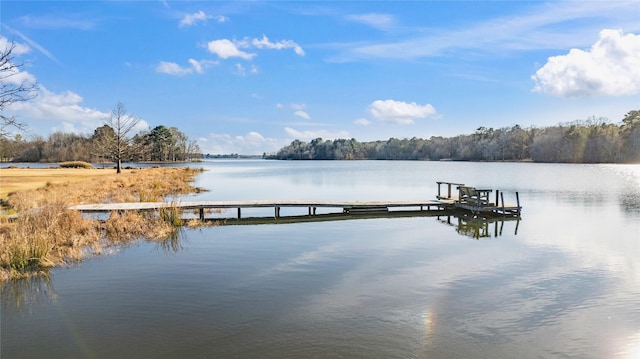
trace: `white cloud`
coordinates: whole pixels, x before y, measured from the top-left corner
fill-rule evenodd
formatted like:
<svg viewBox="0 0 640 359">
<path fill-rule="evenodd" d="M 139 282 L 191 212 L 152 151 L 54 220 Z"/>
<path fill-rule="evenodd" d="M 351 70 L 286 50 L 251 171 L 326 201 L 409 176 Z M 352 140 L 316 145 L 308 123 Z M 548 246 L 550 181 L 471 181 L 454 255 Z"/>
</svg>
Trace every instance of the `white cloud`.
<svg viewBox="0 0 640 359">
<path fill-rule="evenodd" d="M 28 53 L 32 50 L 29 47 L 29 46 L 15 42 L 13 44 L 15 45 L 12 51 L 12 54 L 16 56 Z M 5 37 L 1 36 L 0 37 L 0 51 L 4 51 L 10 47 L 11 43 Z"/>
<path fill-rule="evenodd" d="M 194 59 L 189 59 L 188 61 L 191 66 L 189 67 L 183 67 L 173 62 L 161 62 L 156 68 L 157 72 L 163 73 L 171 75 L 182 76 L 187 75 L 192 73 L 196 73 L 200 74 L 204 73 L 204 69 L 218 64 L 216 61 L 204 60 L 199 61 Z"/>
<path fill-rule="evenodd" d="M 288 107 L 294 110 L 293 115 L 310 121 L 311 117 L 305 110 L 307 106 L 306 104 L 302 103 L 290 103 Z M 276 103 L 276 108 L 281 109 L 285 108 L 285 105 L 278 103 L 277 105 Z"/>
<path fill-rule="evenodd" d="M 630 34 L 623 34 L 622 30 L 605 29 L 600 32 L 600 39 L 587 51 L 572 48 L 567 55 L 550 57 L 545 65 L 536 72 L 531 78 L 537 83 L 532 91 L 551 94 L 562 97 L 583 97 L 601 95 L 613 96 L 635 94 L 640 92 L 640 35 Z"/>
<path fill-rule="evenodd" d="M 307 112 L 300 110 L 298 110 L 294 112 L 294 114 L 295 116 L 300 117 L 304 119 L 309 120 L 311 119 L 311 117 Z"/>
<path fill-rule="evenodd" d="M 261 154 L 265 152 L 276 152 L 287 144 L 287 140 L 281 140 L 265 137 L 258 132 L 252 131 L 243 136 L 232 136 L 228 134 L 211 133 L 208 138 L 202 138 L 198 139 L 199 145 L 203 153 L 218 154 L 227 154 L 236 153 L 246 155 L 252 155 Z"/>
<path fill-rule="evenodd" d="M 353 121 L 354 124 L 363 126 L 367 126 L 371 124 L 371 123 L 368 119 L 364 118 L 358 118 Z"/>
<path fill-rule="evenodd" d="M 188 14 L 184 16 L 181 20 L 179 24 L 180 27 L 190 26 L 194 25 L 198 22 L 203 22 L 209 19 L 213 18 L 213 16 L 205 14 L 202 10 L 192 14 Z"/>
<path fill-rule="evenodd" d="M 254 47 L 261 49 L 265 48 L 268 49 L 274 49 L 278 50 L 292 48 L 296 54 L 302 56 L 306 55 L 304 51 L 298 44 L 291 40 L 284 40 L 274 43 L 270 42 L 266 35 L 263 35 L 262 39 L 253 39 L 251 43 Z"/>
<path fill-rule="evenodd" d="M 227 22 L 229 19 L 227 17 L 220 15 L 214 17 L 217 22 L 222 23 Z"/>
<path fill-rule="evenodd" d="M 7 111 L 14 115 L 18 116 L 21 120 L 29 124 L 38 122 L 43 123 L 47 123 L 53 131 L 61 131 L 88 134 L 92 133 L 97 127 L 102 126 L 111 114 L 98 110 L 82 106 L 83 98 L 75 92 L 67 91 L 57 93 L 50 91 L 42 85 L 37 86 L 38 96 L 29 101 L 15 103 L 7 107 Z M 149 129 L 149 124 L 143 120 L 139 121 L 133 132 Z"/>
<path fill-rule="evenodd" d="M 38 88 L 38 96 L 31 101 L 15 103 L 7 108 L 22 118 L 28 123 L 34 120 L 46 121 L 53 124 L 54 129 L 59 130 L 73 129 L 73 132 L 80 133 L 90 133 L 97 127 L 103 124 L 105 119 L 109 118 L 109 113 L 102 112 L 96 109 L 92 109 L 81 105 L 83 98 L 79 95 L 71 91 L 67 91 L 60 93 L 55 93 L 48 90 L 41 84 Z M 61 123 L 63 128 L 58 128 L 55 123 Z"/>
<path fill-rule="evenodd" d="M 297 55 L 304 56 L 305 54 L 304 50 L 296 43 L 290 40 L 284 40 L 274 43 L 269 40 L 264 34 L 261 40 L 256 38 L 252 40 L 245 38 L 242 40 L 236 40 L 232 41 L 227 39 L 222 39 L 210 41 L 207 45 L 208 50 L 219 57 L 225 59 L 233 57 L 239 57 L 246 60 L 250 60 L 257 55 L 256 54 L 243 51 L 242 49 L 256 48 L 257 49 L 273 49 L 278 50 L 292 48 Z"/>
<path fill-rule="evenodd" d="M 208 50 L 219 57 L 225 59 L 232 57 L 239 57 L 246 60 L 250 60 L 256 55 L 254 54 L 245 52 L 239 49 L 239 46 L 235 43 L 227 39 L 216 40 L 210 41 L 207 45 Z"/>
<path fill-rule="evenodd" d="M 7 63 L 0 68 L 0 84 L 4 84 L 19 85 L 23 84 L 27 86 L 35 85 L 36 79 L 33 75 L 26 71 L 22 71 L 17 67 L 10 68 L 16 64 Z"/>
<path fill-rule="evenodd" d="M 191 65 L 193 69 L 196 73 L 201 74 L 203 73 L 203 63 L 196 60 L 190 58 L 188 61 Z"/>
<path fill-rule="evenodd" d="M 416 119 L 423 118 L 436 115 L 436 110 L 431 104 L 419 105 L 414 102 L 410 103 L 392 100 L 376 100 L 367 108 L 373 117 L 383 122 L 388 123 L 402 125 L 408 125 L 413 124 Z"/>
<path fill-rule="evenodd" d="M 358 14 L 350 15 L 346 17 L 347 20 L 364 24 L 378 29 L 385 30 L 390 28 L 394 24 L 395 20 L 393 16 L 387 14 L 371 13 L 365 14 Z"/>
<path fill-rule="evenodd" d="M 162 61 L 156 68 L 156 71 L 162 73 L 173 75 L 182 76 L 193 72 L 193 68 L 186 68 L 179 65 L 173 62 L 166 62 Z"/>
<path fill-rule="evenodd" d="M 292 128 L 286 127 L 285 131 L 288 135 L 296 139 L 307 141 L 317 138 L 329 139 L 333 139 L 350 138 L 349 132 L 345 131 L 332 132 L 324 130 L 314 131 L 299 131 Z"/>
<path fill-rule="evenodd" d="M 43 85 L 38 86 L 38 96 L 31 101 L 16 103 L 10 106 L 11 110 L 25 113 L 28 117 L 41 120 L 54 120 L 71 122 L 104 120 L 110 114 L 80 106 L 80 104 L 83 100 L 81 96 L 71 91 L 67 91 L 60 93 L 54 93 L 46 89 Z"/>
</svg>

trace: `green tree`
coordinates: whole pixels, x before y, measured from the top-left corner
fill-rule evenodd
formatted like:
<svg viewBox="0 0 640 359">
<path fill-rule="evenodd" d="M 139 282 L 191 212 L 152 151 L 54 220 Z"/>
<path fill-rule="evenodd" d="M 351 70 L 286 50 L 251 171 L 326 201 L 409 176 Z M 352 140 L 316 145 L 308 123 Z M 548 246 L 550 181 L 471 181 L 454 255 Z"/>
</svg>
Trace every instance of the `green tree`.
<svg viewBox="0 0 640 359">
<path fill-rule="evenodd" d="M 172 149 L 174 142 L 172 131 L 168 128 L 162 125 L 154 127 L 149 134 L 149 138 L 151 139 L 152 147 L 152 161 L 166 161 L 170 159 L 170 154 L 172 153 Z"/>
<path fill-rule="evenodd" d="M 640 162 L 640 110 L 631 110 L 623 119 L 621 129 L 622 137 L 624 144 L 626 159 L 631 162 Z"/>
</svg>

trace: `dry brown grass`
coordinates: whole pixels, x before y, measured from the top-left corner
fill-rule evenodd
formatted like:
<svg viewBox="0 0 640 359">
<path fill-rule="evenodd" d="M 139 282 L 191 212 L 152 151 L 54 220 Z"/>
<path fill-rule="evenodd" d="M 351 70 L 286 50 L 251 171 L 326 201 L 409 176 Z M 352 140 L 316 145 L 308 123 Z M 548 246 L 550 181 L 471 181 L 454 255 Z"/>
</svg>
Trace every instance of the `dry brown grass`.
<svg viewBox="0 0 640 359">
<path fill-rule="evenodd" d="M 16 192 L 8 196 L 7 203 L 19 216 L 14 222 L 0 217 L 0 280 L 25 276 L 43 271 L 47 268 L 81 260 L 87 256 L 102 253 L 106 247 L 129 242 L 141 238 L 156 240 L 166 238 L 176 231 L 177 226 L 182 224 L 179 211 L 172 209 L 158 213 L 113 213 L 103 224 L 97 220 L 84 218 L 78 211 L 67 210 L 69 206 L 86 203 L 155 201 L 199 191 L 191 184 L 199 170 L 187 168 L 150 168 L 128 171 L 118 175 L 114 173 L 80 181 L 74 176 L 71 182 L 47 183 L 40 188 Z M 43 170 L 35 170 L 33 174 L 37 175 Z"/>
<path fill-rule="evenodd" d="M 15 192 L 35 189 L 43 187 L 47 184 L 72 183 L 86 180 L 92 178 L 106 176 L 115 174 L 114 170 L 104 169 L 66 168 L 48 168 L 42 169 L 20 168 L 2 168 L 0 171 L 0 199 L 6 200 L 9 194 Z"/>
</svg>

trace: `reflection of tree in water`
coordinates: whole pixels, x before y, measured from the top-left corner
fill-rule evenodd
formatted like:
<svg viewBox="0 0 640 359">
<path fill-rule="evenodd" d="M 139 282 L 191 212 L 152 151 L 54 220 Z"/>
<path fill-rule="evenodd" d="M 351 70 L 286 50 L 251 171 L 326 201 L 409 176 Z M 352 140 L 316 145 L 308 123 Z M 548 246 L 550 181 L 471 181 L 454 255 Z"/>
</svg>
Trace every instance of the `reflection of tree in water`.
<svg viewBox="0 0 640 359">
<path fill-rule="evenodd" d="M 508 217 L 486 218 L 477 217 L 477 218 L 465 216 L 437 216 L 439 222 L 456 227 L 456 231 L 461 235 L 476 239 L 496 237 L 501 236 L 503 232 L 505 221 L 516 221 L 514 235 L 517 235 L 519 222 L 520 218 Z"/>
<path fill-rule="evenodd" d="M 630 192 L 620 196 L 621 207 L 624 212 L 630 214 L 640 214 L 640 192 Z"/>
<path fill-rule="evenodd" d="M 9 306 L 13 307 L 12 311 L 19 311 L 28 310 L 37 304 L 51 301 L 55 303 L 57 296 L 53 284 L 52 278 L 49 272 L 44 272 L 36 276 L 31 276 L 27 278 L 14 279 L 6 282 L 0 289 L 0 294 L 3 310 L 7 310 Z"/>
</svg>

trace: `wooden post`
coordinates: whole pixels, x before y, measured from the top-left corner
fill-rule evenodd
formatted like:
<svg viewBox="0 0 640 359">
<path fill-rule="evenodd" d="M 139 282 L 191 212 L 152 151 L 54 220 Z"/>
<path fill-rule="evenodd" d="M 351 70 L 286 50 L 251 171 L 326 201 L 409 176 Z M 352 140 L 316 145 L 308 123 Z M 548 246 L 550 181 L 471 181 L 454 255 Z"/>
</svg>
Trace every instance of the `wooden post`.
<svg viewBox="0 0 640 359">
<path fill-rule="evenodd" d="M 520 214 L 520 207 L 519 194 L 516 190 L 515 195 L 516 193 L 517 209 L 517 213 L 519 217 Z"/>
<path fill-rule="evenodd" d="M 275 217 L 278 218 L 280 217 L 280 208 L 281 207 L 277 206 L 275 208 Z"/>
<path fill-rule="evenodd" d="M 241 209 L 242 208 L 238 207 L 237 212 L 237 218 L 240 219 L 241 219 Z"/>
<path fill-rule="evenodd" d="M 451 190 L 452 184 L 450 183 L 448 183 L 448 198 L 450 199 L 452 197 Z"/>
<path fill-rule="evenodd" d="M 436 197 L 440 198 L 441 196 L 441 182 L 437 182 L 438 186 L 438 196 Z"/>
<path fill-rule="evenodd" d="M 495 202 L 495 206 L 498 206 L 499 204 L 499 196 L 500 190 L 496 190 Z"/>
<path fill-rule="evenodd" d="M 501 200 L 502 204 L 502 213 L 504 216 L 505 212 L 505 206 L 503 193 L 500 193 Z"/>
<path fill-rule="evenodd" d="M 200 207 L 199 210 L 199 217 L 201 221 L 204 221 L 205 217 L 204 212 L 204 207 Z"/>
</svg>

